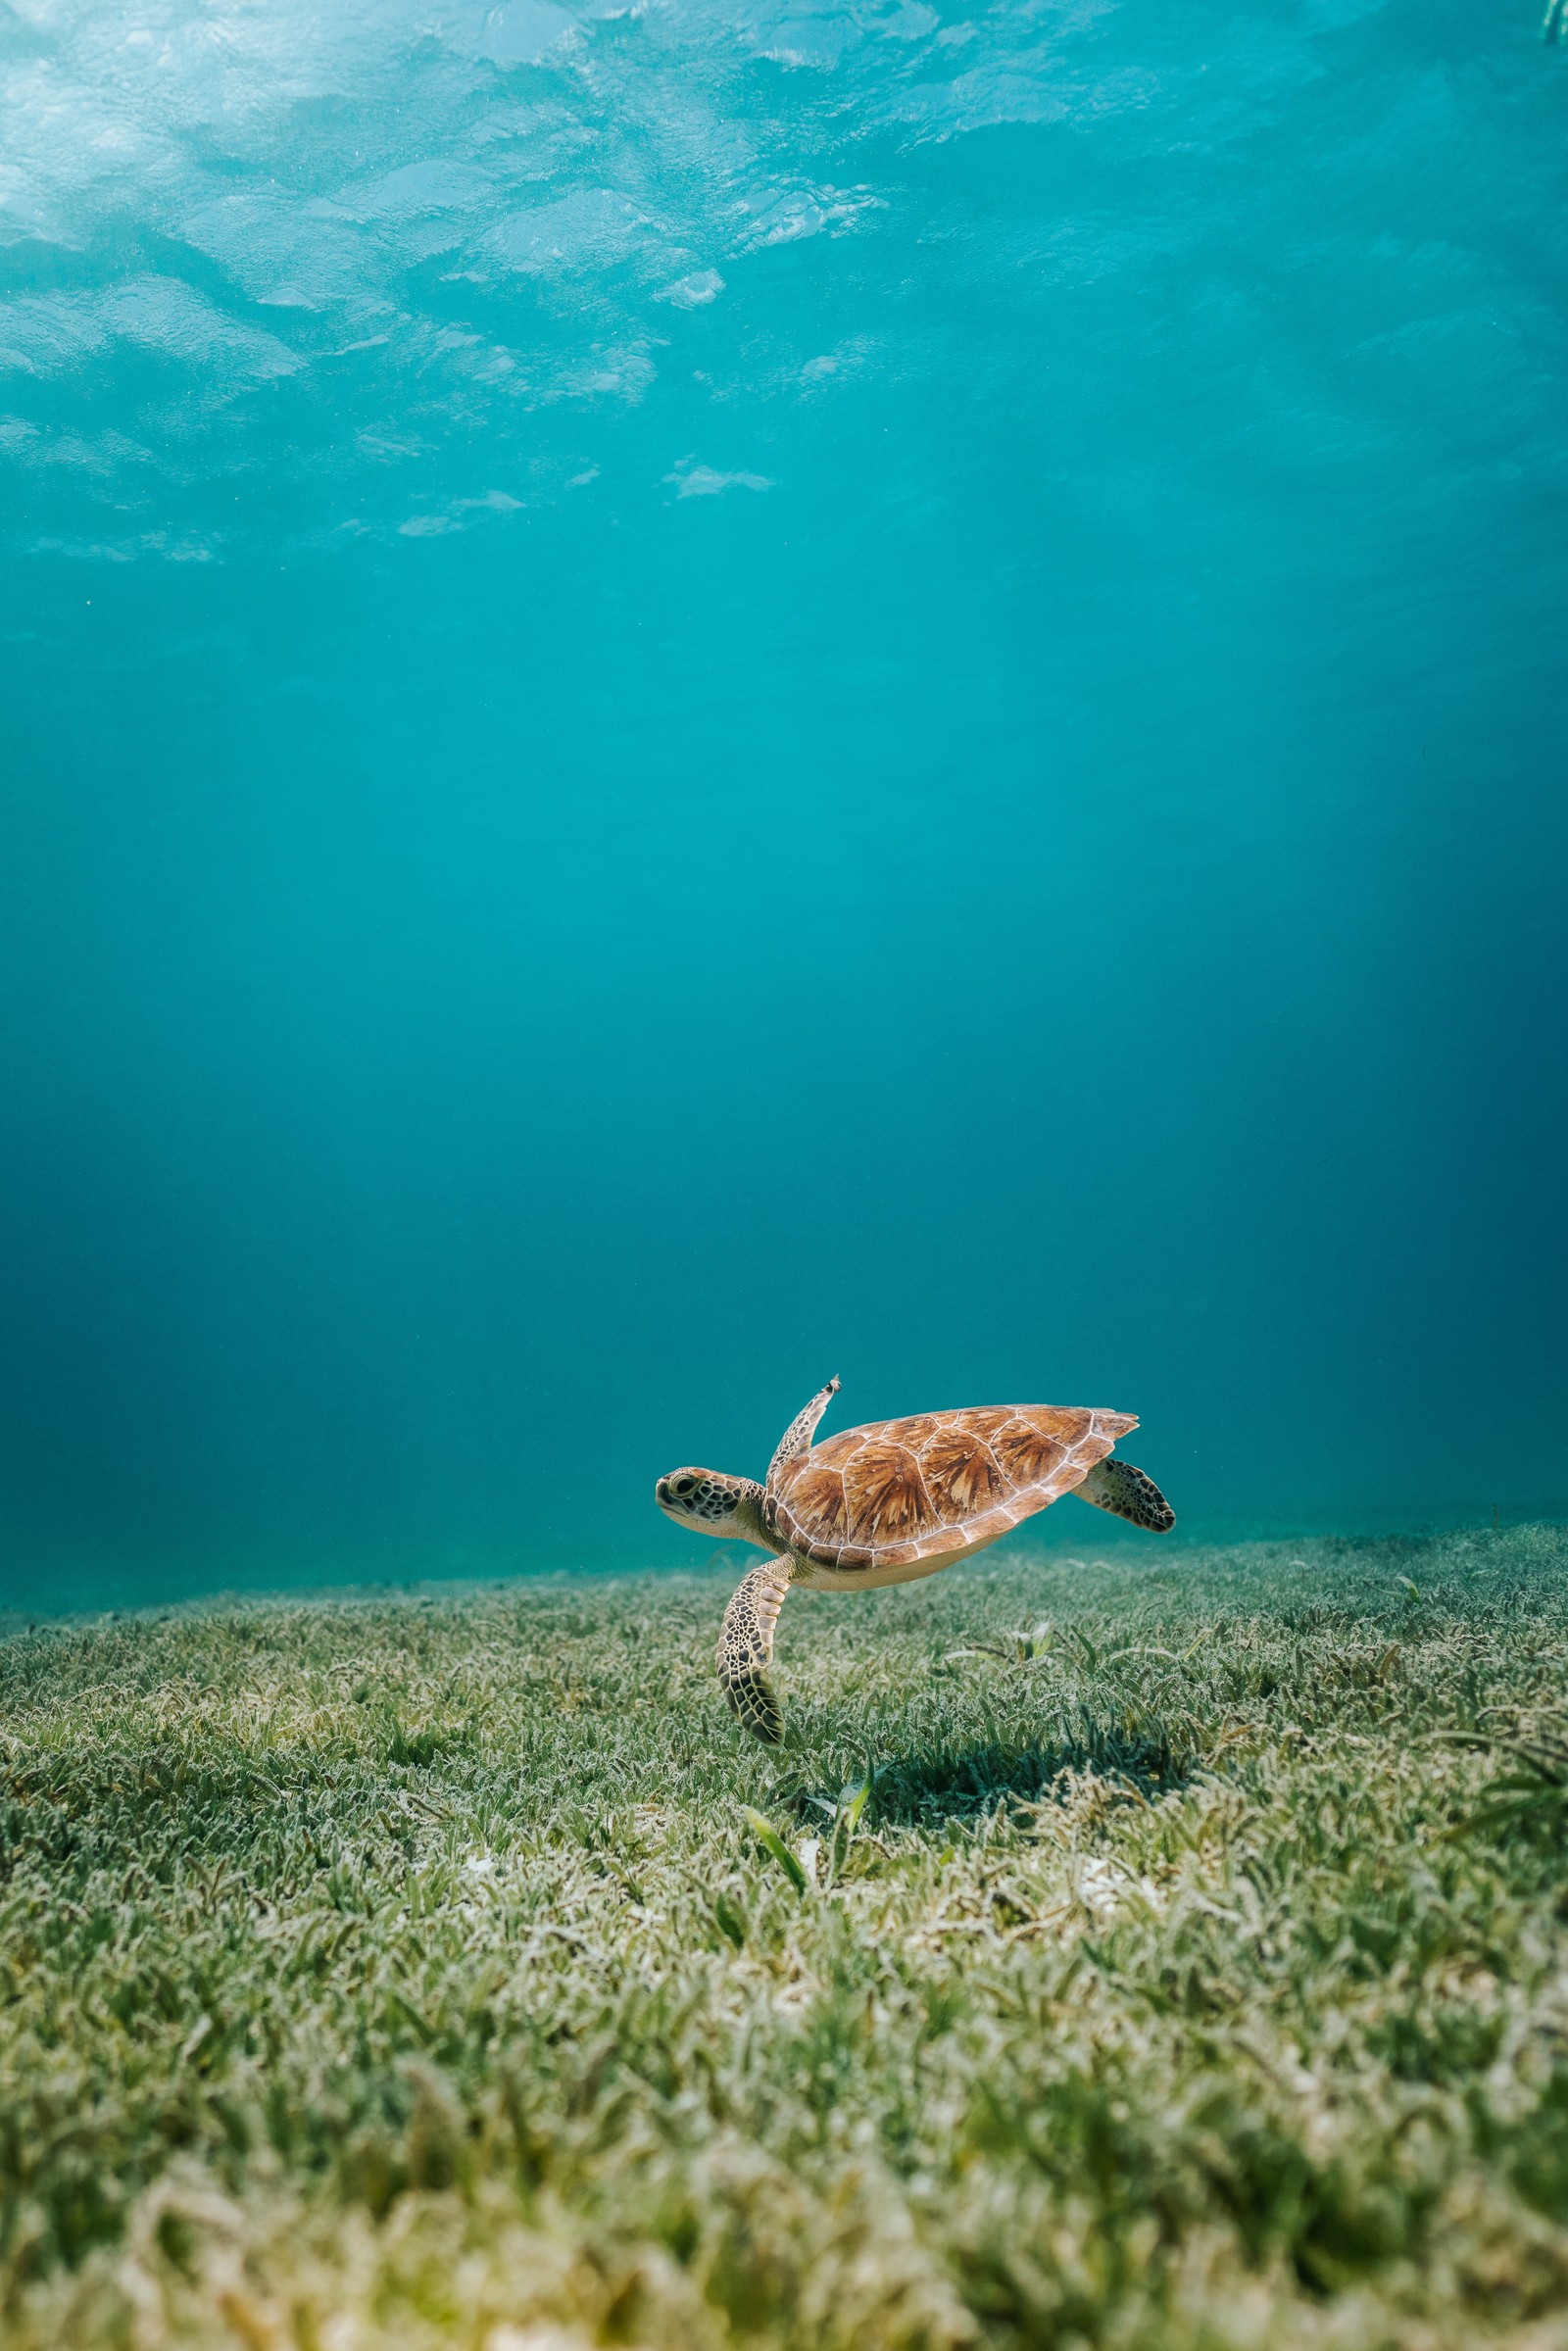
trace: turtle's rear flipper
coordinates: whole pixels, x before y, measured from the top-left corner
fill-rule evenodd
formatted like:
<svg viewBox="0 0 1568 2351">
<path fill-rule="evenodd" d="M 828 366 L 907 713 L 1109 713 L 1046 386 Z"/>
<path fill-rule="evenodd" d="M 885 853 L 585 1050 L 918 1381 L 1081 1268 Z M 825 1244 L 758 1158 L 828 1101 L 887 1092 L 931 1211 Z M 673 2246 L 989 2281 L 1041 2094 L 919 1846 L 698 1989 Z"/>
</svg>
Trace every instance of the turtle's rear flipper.
<svg viewBox="0 0 1568 2351">
<path fill-rule="evenodd" d="M 783 1712 L 766 1674 L 772 1655 L 774 1628 L 790 1577 L 790 1560 L 771 1557 L 745 1576 L 726 1608 L 718 1648 L 719 1679 L 726 1697 L 743 1725 L 765 1743 L 778 1744 L 783 1733 Z"/>
<path fill-rule="evenodd" d="M 1110 1456 L 1099 1462 L 1075 1491 L 1081 1498 L 1149 1531 L 1166 1533 L 1175 1525 L 1175 1514 L 1152 1480 L 1129 1462 Z"/>
</svg>

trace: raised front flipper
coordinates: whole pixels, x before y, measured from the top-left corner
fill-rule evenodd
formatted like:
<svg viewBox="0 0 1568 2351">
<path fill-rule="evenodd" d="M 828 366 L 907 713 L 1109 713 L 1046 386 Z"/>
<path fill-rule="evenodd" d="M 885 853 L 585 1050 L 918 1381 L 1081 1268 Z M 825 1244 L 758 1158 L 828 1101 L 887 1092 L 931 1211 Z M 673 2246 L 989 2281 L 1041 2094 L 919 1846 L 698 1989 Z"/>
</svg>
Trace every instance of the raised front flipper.
<svg viewBox="0 0 1568 2351">
<path fill-rule="evenodd" d="M 769 1489 L 775 1484 L 778 1472 L 788 1463 L 807 1453 L 809 1449 L 812 1436 L 829 1402 L 841 1385 L 836 1374 L 825 1387 L 818 1392 L 795 1418 L 780 1441 L 770 1463 L 766 1482 Z"/>
<path fill-rule="evenodd" d="M 771 1556 L 748 1574 L 734 1592 L 724 1615 L 717 1656 L 720 1685 L 742 1724 L 765 1743 L 779 1743 L 783 1731 L 782 1709 L 766 1675 L 772 1656 L 774 1630 L 792 1573 L 789 1557 Z"/>
<path fill-rule="evenodd" d="M 1074 1491 L 1081 1498 L 1148 1530 L 1159 1533 L 1167 1532 L 1175 1525 L 1175 1514 L 1152 1480 L 1130 1463 L 1112 1456 L 1100 1461 Z"/>
</svg>

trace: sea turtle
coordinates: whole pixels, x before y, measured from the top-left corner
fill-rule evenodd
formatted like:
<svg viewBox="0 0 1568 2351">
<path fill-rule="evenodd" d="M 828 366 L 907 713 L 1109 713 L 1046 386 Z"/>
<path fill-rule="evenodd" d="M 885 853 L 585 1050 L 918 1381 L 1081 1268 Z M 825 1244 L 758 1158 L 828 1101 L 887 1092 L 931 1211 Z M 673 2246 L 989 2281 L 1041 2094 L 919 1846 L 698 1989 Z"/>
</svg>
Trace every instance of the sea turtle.
<svg viewBox="0 0 1568 2351">
<path fill-rule="evenodd" d="M 1167 1532 L 1175 1516 L 1152 1480 L 1129 1463 L 1108 1458 L 1115 1443 L 1139 1424 L 1134 1416 L 1102 1409 L 1023 1405 L 945 1410 L 853 1428 L 812 1448 L 812 1434 L 840 1384 L 836 1375 L 794 1419 L 775 1450 L 765 1482 L 686 1466 L 657 1481 L 656 1502 L 676 1523 L 710 1536 L 756 1543 L 771 1555 L 744 1578 L 726 1608 L 718 1651 L 719 1682 L 741 1722 L 769 1744 L 782 1736 L 782 1712 L 767 1677 L 779 1608 L 790 1586 L 838 1591 L 865 1590 L 924 1577 L 983 1548 L 1067 1492 L 1152 1532 Z"/>
</svg>

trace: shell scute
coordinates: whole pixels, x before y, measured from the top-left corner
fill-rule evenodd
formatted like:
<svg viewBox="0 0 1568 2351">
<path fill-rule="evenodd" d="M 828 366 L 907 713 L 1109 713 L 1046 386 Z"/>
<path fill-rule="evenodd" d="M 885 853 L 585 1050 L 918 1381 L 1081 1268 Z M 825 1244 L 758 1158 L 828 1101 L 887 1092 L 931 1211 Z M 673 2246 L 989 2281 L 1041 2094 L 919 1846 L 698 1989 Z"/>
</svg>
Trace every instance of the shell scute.
<svg viewBox="0 0 1568 2351">
<path fill-rule="evenodd" d="M 1104 1438 L 1112 1445 L 1139 1425 L 1136 1416 L 1119 1413 L 1103 1408 L 1094 1408 L 1089 1416 L 1095 1435 Z"/>
<path fill-rule="evenodd" d="M 938 1522 L 927 1494 L 915 1455 L 904 1445 L 882 1438 L 858 1447 L 844 1467 L 843 1482 L 853 1537 L 858 1543 L 875 1546 L 906 1542 Z"/>
<path fill-rule="evenodd" d="M 971 1517 L 999 1501 L 1007 1491 L 1008 1481 L 1000 1463 L 985 1442 L 960 1430 L 940 1431 L 921 1447 L 920 1464 L 927 1490 L 942 1521 L 950 1524 Z"/>
<path fill-rule="evenodd" d="M 995 1434 L 991 1447 L 1007 1480 L 1015 1487 L 1030 1487 L 1051 1479 L 1064 1463 L 1071 1440 L 1064 1444 L 1055 1435 L 1035 1425 L 1032 1420 L 1016 1417 Z M 1088 1414 L 1083 1415 L 1084 1426 L 1076 1435 L 1087 1434 Z"/>
<path fill-rule="evenodd" d="M 937 1416 L 945 1428 L 957 1430 L 981 1439 L 988 1441 L 1015 1416 L 1015 1407 L 981 1407 L 963 1409 Z"/>
<path fill-rule="evenodd" d="M 843 1475 L 835 1468 L 810 1455 L 790 1485 L 788 1494 L 788 1514 L 793 1523 L 815 1543 L 842 1542 L 848 1529 L 849 1514 Z"/>
<path fill-rule="evenodd" d="M 933 1436 L 941 1429 L 945 1416 L 939 1413 L 908 1417 L 884 1426 L 884 1434 L 894 1439 L 907 1449 L 919 1453 Z"/>
</svg>

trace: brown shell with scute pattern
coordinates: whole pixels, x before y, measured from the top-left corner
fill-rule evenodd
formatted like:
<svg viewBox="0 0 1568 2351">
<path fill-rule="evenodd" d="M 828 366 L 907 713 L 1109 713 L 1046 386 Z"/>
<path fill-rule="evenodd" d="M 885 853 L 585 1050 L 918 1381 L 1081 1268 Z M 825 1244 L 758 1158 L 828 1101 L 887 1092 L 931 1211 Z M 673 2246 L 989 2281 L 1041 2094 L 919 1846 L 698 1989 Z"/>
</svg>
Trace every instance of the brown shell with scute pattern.
<svg viewBox="0 0 1568 2351">
<path fill-rule="evenodd" d="M 763 1519 L 796 1550 L 842 1573 L 887 1569 L 980 1548 L 1073 1489 L 1137 1422 L 1136 1417 L 1103 1409 L 1018 1405 L 942 1411 L 863 1426 L 835 1436 L 779 1469 L 762 1501 Z"/>
</svg>

